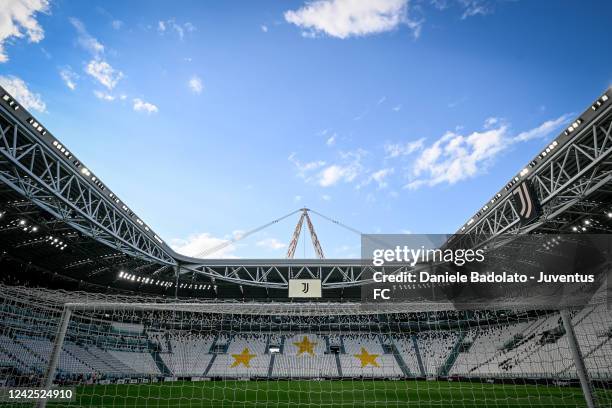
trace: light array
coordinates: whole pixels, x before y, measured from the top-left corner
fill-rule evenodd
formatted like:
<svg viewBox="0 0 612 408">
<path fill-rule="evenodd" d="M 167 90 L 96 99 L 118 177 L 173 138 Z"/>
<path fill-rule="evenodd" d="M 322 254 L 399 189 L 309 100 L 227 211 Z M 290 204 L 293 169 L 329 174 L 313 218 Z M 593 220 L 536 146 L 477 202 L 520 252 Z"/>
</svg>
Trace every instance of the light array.
<svg viewBox="0 0 612 408">
<path fill-rule="evenodd" d="M 579 127 L 583 122 L 583 120 L 579 118 L 575 121 L 564 131 L 564 135 L 566 135 L 566 136 L 578 129 Z"/>
<path fill-rule="evenodd" d="M 559 236 L 555 236 L 557 237 L 554 237 L 550 240 L 543 244 L 543 246 L 546 250 L 550 250 L 561 243 L 560 239 L 562 238 Z"/>
<path fill-rule="evenodd" d="M 148 284 L 153 285 L 165 287 L 173 287 L 174 283 L 169 281 L 159 280 L 154 279 L 149 277 L 142 277 L 122 271 L 119 271 L 118 278 L 128 281 L 131 281 L 144 284 Z"/>
<path fill-rule="evenodd" d="M 591 107 L 592 111 L 596 111 L 609 99 L 607 95 L 605 94 L 604 94 L 597 100 L 594 103 Z"/>
<path fill-rule="evenodd" d="M 10 107 L 14 110 L 17 111 L 20 107 L 15 100 L 12 99 L 10 95 L 6 94 L 5 94 L 2 99 L 6 102 L 7 102 Z"/>
<path fill-rule="evenodd" d="M 46 241 L 52 246 L 57 248 L 63 251 L 67 247 L 67 243 L 64 242 L 59 238 L 50 235 L 46 237 Z"/>
<path fill-rule="evenodd" d="M 20 219 L 18 220 L 13 220 L 9 223 L 9 227 L 18 228 L 22 229 L 25 232 L 31 233 L 35 233 L 38 232 L 39 228 L 38 226 L 31 224 L 30 225 L 26 219 Z M 0 214 L 4 215 L 4 212 Z"/>
<path fill-rule="evenodd" d="M 529 173 L 531 168 L 535 167 L 538 164 L 537 159 L 542 159 L 546 157 L 549 154 L 558 146 L 558 142 L 555 140 L 541 152 L 538 156 L 536 160 L 531 161 L 528 166 L 522 169 L 517 176 L 516 176 L 505 186 L 505 190 L 508 191 L 512 189 L 522 178 L 526 177 Z M 579 122 L 582 123 L 580 119 L 575 123 Z M 494 199 L 490 202 L 494 202 L 495 198 Z M 499 193 L 496 197 L 501 195 Z"/>
<path fill-rule="evenodd" d="M 596 218 L 586 218 L 588 219 L 583 219 L 581 223 L 572 226 L 570 231 L 577 233 L 585 233 L 589 231 L 589 229 L 595 229 L 595 230 L 603 228 L 605 229 L 605 226 L 602 226 L 602 222 Z M 608 209 L 603 212 L 603 214 L 608 220 L 612 220 L 612 209 Z"/>
<path fill-rule="evenodd" d="M 47 132 L 47 130 L 39 123 L 33 118 L 29 118 L 28 121 L 28 122 L 34 129 L 35 130 L 42 135 L 45 135 Z"/>
<path fill-rule="evenodd" d="M 175 286 L 175 283 L 170 281 L 160 280 L 149 277 L 143 277 L 122 271 L 120 271 L 117 278 L 127 281 L 148 285 L 170 288 Z M 206 290 L 211 289 L 212 285 L 201 284 L 187 283 L 179 283 L 178 286 L 179 289 Z"/>
<path fill-rule="evenodd" d="M 180 285 L 179 283 L 179 288 L 197 290 L 208 290 L 212 288 L 214 286 L 210 285 L 199 284 L 185 283 L 181 283 Z"/>
<path fill-rule="evenodd" d="M 66 157 L 71 160 L 73 156 L 72 155 L 69 151 L 56 140 L 53 142 L 53 146 L 58 150 Z"/>
</svg>

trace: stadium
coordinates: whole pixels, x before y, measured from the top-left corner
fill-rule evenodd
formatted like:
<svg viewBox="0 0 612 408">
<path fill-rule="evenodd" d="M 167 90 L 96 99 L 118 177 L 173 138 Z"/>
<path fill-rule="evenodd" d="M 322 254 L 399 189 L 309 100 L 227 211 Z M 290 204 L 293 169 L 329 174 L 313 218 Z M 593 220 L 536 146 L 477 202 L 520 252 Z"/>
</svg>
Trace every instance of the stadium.
<svg viewBox="0 0 612 408">
<path fill-rule="evenodd" d="M 286 259 L 198 259 L 179 255 L 85 166 L 70 149 L 2 87 L 0 104 L 1 202 L 2 284 L 1 288 L 0 381 L 7 387 L 76 387 L 73 402 L 49 402 L 48 406 L 157 406 L 162 407 L 289 406 L 418 406 L 591 407 L 612 405 L 612 317 L 605 301 L 606 285 L 584 305 L 559 309 L 494 307 L 460 311 L 452 303 L 396 304 L 371 311 L 360 306 L 360 287 L 367 283 L 368 267 L 359 260 L 326 259 L 309 216 L 311 209 L 300 209 L 286 216 L 301 214 Z M 612 196 L 612 92 L 611 88 L 599 97 L 510 182 L 504 184 L 447 242 L 468 240 L 474 249 L 482 245 L 481 238 L 495 235 L 609 233 Z M 318 300 L 287 297 L 290 281 L 302 279 L 319 281 L 323 292 Z M 527 181 L 542 211 L 528 218 L 513 196 Z M 304 223 L 308 226 L 318 259 L 294 259 L 293 254 Z"/>
<path fill-rule="evenodd" d="M 612 7 L 608 2 L 546 2 L 494 0 L 344 0 L 226 1 L 0 0 L 0 407 L 197 408 L 446 408 L 612 408 L 612 92 L 609 19 Z"/>
</svg>

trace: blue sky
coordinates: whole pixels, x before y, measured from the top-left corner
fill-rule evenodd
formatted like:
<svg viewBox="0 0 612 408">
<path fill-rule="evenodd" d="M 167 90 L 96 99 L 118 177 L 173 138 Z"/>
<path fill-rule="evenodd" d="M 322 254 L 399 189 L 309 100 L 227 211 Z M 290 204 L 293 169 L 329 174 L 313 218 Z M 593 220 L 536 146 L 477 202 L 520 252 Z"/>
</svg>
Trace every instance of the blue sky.
<svg viewBox="0 0 612 408">
<path fill-rule="evenodd" d="M 400 0 L 260 1 L 256 2 L 5 0 L 0 15 L 0 82 L 7 87 L 106 184 L 165 239 L 191 255 L 305 205 L 366 233 L 453 233 L 556 135 L 612 83 L 611 54 L 602 52 L 612 43 L 609 21 L 612 3 L 606 1 Z M 223 250 L 218 256 L 282 257 L 298 216 Z M 359 236 L 312 216 L 327 257 L 359 256 Z M 298 256 L 312 256 L 312 249 L 299 243 Z"/>
</svg>

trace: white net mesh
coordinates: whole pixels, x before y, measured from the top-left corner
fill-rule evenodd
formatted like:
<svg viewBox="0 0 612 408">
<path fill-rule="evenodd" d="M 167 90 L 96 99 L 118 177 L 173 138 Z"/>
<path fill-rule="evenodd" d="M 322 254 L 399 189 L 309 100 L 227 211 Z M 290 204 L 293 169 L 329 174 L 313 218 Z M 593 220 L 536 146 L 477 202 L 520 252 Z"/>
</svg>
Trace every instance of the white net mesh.
<svg viewBox="0 0 612 408">
<path fill-rule="evenodd" d="M 449 305 L 428 306 L 427 312 L 399 312 L 397 304 L 392 311 L 363 313 L 357 304 L 293 304 L 193 303 L 0 286 L 0 383 L 4 386 L 41 386 L 56 343 L 64 302 L 71 301 L 71 312 L 53 380 L 56 385 L 76 385 L 77 400 L 61 406 L 136 407 L 254 407 L 309 406 L 383 407 L 392 406 L 440 407 L 563 407 L 586 406 L 566 328 L 558 311 L 502 310 L 459 311 L 443 309 Z M 604 302 L 596 301 L 591 305 L 568 312 L 589 378 L 589 386 L 597 406 L 612 406 L 612 316 Z"/>
</svg>

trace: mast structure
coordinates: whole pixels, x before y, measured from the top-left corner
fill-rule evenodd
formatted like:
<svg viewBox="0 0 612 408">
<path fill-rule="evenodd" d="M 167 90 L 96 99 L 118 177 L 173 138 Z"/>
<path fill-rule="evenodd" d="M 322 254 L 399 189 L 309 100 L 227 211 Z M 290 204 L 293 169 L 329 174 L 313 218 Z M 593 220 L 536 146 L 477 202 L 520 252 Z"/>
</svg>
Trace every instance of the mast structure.
<svg viewBox="0 0 612 408">
<path fill-rule="evenodd" d="M 300 236 L 303 228 L 304 220 L 306 220 L 306 224 L 309 230 L 312 244 L 318 259 L 325 259 L 325 257 L 319 240 L 310 217 L 309 215 L 310 209 L 306 208 L 301 208 L 301 215 L 292 236 L 292 238 L 289 244 L 287 254 L 287 259 L 294 259 L 295 253 Z"/>
</svg>

